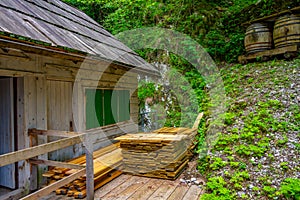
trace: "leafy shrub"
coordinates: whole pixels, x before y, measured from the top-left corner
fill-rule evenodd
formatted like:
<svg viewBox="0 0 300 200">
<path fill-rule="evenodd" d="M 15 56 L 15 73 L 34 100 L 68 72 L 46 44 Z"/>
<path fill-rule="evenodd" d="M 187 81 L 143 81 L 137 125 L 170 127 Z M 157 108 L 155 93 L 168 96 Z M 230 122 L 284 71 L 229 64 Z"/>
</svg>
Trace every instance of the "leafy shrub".
<svg viewBox="0 0 300 200">
<path fill-rule="evenodd" d="M 264 186 L 263 189 L 264 193 L 265 192 L 269 198 L 272 198 L 278 195 L 277 191 L 276 193 L 277 189 L 276 188 L 269 186 Z"/>
<path fill-rule="evenodd" d="M 286 135 L 283 135 L 283 139 L 277 140 L 276 142 L 277 146 L 281 147 L 285 145 L 288 141 L 288 139 Z"/>
<path fill-rule="evenodd" d="M 206 186 L 206 188 L 210 193 L 203 194 L 200 198 L 200 200 L 229 200 L 234 199 L 235 195 L 229 189 L 225 187 L 227 184 L 224 179 L 220 176 L 216 176 L 218 177 L 213 177 L 208 179 Z"/>
<path fill-rule="evenodd" d="M 235 113 L 225 113 L 225 117 L 224 121 L 226 125 L 232 125 L 234 123 Z"/>
<path fill-rule="evenodd" d="M 155 91 L 156 91 L 155 84 L 156 83 L 150 82 L 140 82 L 139 85 L 138 92 L 139 90 L 138 94 L 138 98 L 140 103 L 144 103 L 145 99 L 148 97 L 154 97 Z"/>
<path fill-rule="evenodd" d="M 211 163 L 209 167 L 213 170 L 216 170 L 221 168 L 225 166 L 226 166 L 227 162 L 222 160 L 221 158 L 214 158 L 213 161 L 212 165 Z"/>
<path fill-rule="evenodd" d="M 300 200 L 300 179 L 294 178 L 286 178 L 281 184 L 280 191 L 283 195 L 285 197 L 289 199 L 291 199 Z"/>
</svg>

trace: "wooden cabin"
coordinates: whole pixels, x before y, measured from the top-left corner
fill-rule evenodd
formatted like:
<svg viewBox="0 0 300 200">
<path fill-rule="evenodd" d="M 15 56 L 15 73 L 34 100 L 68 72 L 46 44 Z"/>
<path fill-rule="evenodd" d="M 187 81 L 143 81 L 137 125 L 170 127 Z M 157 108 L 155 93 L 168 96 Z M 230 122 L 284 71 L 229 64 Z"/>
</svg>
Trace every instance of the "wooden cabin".
<svg viewBox="0 0 300 200">
<path fill-rule="evenodd" d="M 0 5 L 0 110 L 0 155 L 16 151 L 57 140 L 57 136 L 29 134 L 28 129 L 54 130 L 82 132 L 87 129 L 91 129 L 102 134 L 104 138 L 93 148 L 99 148 L 110 142 L 109 140 L 124 133 L 118 127 L 128 125 L 131 132 L 136 131 L 138 118 L 137 77 L 139 73 L 157 76 L 157 71 L 150 65 L 84 13 L 59 0 L 1 0 Z M 41 174 L 47 168 L 29 164 L 28 160 L 18 161 L 18 162 L 0 167 L 0 195 L 12 190 L 17 194 L 24 194 L 37 189 L 44 183 Z M 76 144 L 61 150 L 38 156 L 51 160 L 63 161 L 83 154 L 82 145 Z M 104 132 L 99 127 L 108 127 L 116 127 L 116 131 Z"/>
</svg>

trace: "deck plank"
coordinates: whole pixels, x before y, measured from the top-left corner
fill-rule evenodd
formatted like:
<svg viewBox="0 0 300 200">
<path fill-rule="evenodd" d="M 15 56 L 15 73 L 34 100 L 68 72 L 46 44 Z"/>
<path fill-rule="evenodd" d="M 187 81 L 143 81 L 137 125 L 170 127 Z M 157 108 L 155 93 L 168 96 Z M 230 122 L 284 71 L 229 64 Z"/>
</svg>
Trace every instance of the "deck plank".
<svg viewBox="0 0 300 200">
<path fill-rule="evenodd" d="M 186 185 L 178 185 L 171 195 L 170 194 L 169 198 L 165 199 L 166 200 L 183 200 L 183 198 L 188 190 L 190 188 Z M 192 200 L 194 199 L 190 199 L 188 200 Z"/>
<path fill-rule="evenodd" d="M 199 199 L 200 196 L 203 192 L 203 190 L 198 187 L 200 186 L 192 185 L 188 190 L 183 198 L 184 199 L 191 200 L 195 200 Z"/>
<path fill-rule="evenodd" d="M 113 180 L 105 185 L 99 189 L 95 191 L 95 198 L 101 198 L 107 194 L 112 191 L 114 191 L 115 188 L 118 187 L 125 182 L 129 180 L 132 176 L 130 175 L 122 174 L 122 175 Z"/>
<path fill-rule="evenodd" d="M 173 192 L 179 184 L 179 181 L 164 180 L 162 185 L 147 199 L 150 200 L 166 200 Z"/>
<path fill-rule="evenodd" d="M 141 188 L 151 180 L 151 178 L 141 177 L 140 177 L 138 181 L 132 184 L 120 193 L 116 195 L 118 196 L 115 198 L 112 199 L 114 200 L 126 200 L 133 194 Z"/>
<path fill-rule="evenodd" d="M 163 184 L 164 180 L 160 179 L 150 179 L 150 181 L 146 184 L 144 185 L 140 188 L 127 199 L 128 200 L 144 200 L 148 198 L 150 196 Z"/>
<path fill-rule="evenodd" d="M 138 188 L 146 182 L 150 180 L 149 178 L 140 177 L 136 176 L 133 176 L 125 182 L 120 185 L 113 190 L 102 197 L 101 200 L 115 200 L 117 199 L 124 200 L 124 196 L 128 195 L 129 192 L 132 191 L 132 193 L 130 195 Z M 135 189 L 134 191 L 131 190 Z M 101 188 L 100 189 L 101 191 Z"/>
</svg>

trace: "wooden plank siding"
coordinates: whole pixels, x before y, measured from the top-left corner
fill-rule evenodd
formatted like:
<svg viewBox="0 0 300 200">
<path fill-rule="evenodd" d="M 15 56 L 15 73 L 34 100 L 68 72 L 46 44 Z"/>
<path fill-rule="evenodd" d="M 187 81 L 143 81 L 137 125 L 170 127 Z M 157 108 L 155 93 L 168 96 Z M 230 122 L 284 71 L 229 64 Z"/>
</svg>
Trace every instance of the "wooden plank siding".
<svg viewBox="0 0 300 200">
<path fill-rule="evenodd" d="M 18 138 L 17 143 L 17 149 L 19 150 L 47 142 L 50 142 L 62 137 L 52 137 L 41 135 L 34 135 L 28 136 L 27 130 L 31 128 L 35 128 L 44 130 L 51 129 L 80 132 L 85 130 L 85 104 L 84 92 L 86 88 L 92 88 L 96 85 L 97 88 L 108 89 L 125 89 L 130 91 L 130 116 L 133 121 L 137 123 L 138 103 L 136 90 L 137 84 L 137 74 L 133 72 L 126 73 L 126 69 L 123 67 L 101 61 L 74 62 L 63 58 L 55 58 L 12 50 L 4 51 L 0 48 L 0 76 L 17 77 L 17 125 Z M 18 166 L 19 175 L 18 177 L 19 187 L 25 188 L 25 194 L 30 190 L 34 190 L 41 186 L 45 180 L 41 175 L 48 167 L 43 165 L 37 167 L 36 165 L 30 165 L 28 161 L 19 161 Z M 83 152 L 82 145 L 74 145 L 73 147 L 69 147 L 63 151 L 46 154 L 36 157 L 39 159 L 47 159 L 63 161 L 82 154 Z M 108 132 L 106 140 L 104 139 L 100 140 L 95 144 L 95 148 L 99 148 L 109 144 L 114 135 L 119 136 L 123 132 L 121 130 Z M 76 82 L 76 76 L 81 66 L 84 66 L 80 80 Z M 103 76 L 99 79 L 95 74 L 97 74 L 97 68 Z M 137 132 L 137 126 L 129 130 L 132 132 Z"/>
<path fill-rule="evenodd" d="M 71 82 L 61 81 L 47 80 L 47 103 L 48 101 L 47 110 L 48 108 L 47 122 L 48 125 L 46 129 L 49 130 L 74 131 L 73 125 L 74 125 L 72 113 L 72 97 L 73 83 Z M 81 148 L 82 148 L 80 144 L 76 144 L 76 145 L 68 147 L 64 149 L 49 153 L 49 159 L 54 160 L 63 161 L 71 159 L 72 157 L 81 155 L 83 153 Z M 48 136 L 49 142 L 57 140 L 62 137 Z"/>
</svg>

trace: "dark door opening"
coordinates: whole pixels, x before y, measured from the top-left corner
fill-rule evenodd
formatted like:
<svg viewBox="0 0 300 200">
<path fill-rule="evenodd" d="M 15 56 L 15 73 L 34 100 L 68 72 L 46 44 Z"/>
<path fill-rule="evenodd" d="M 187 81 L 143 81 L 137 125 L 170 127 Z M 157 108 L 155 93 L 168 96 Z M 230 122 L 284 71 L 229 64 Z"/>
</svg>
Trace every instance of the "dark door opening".
<svg viewBox="0 0 300 200">
<path fill-rule="evenodd" d="M 16 150 L 15 125 L 16 127 L 15 118 L 15 113 L 16 101 L 14 97 L 16 92 L 16 78 L 4 77 L 0 77 L 0 154 L 3 154 L 15 151 Z M 17 189 L 17 175 L 16 164 L 11 164 L 1 167 L 0 168 L 0 186 L 12 189 Z"/>
</svg>

